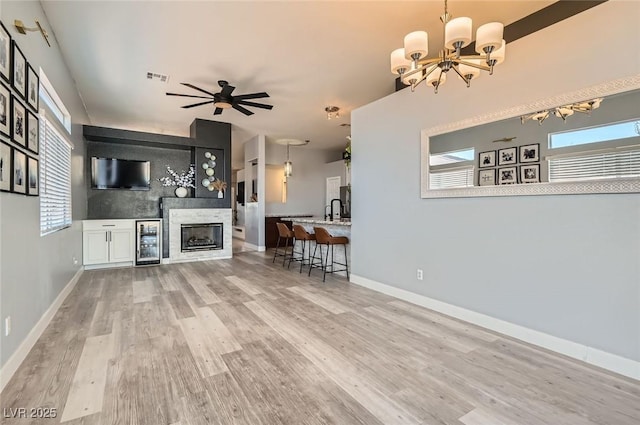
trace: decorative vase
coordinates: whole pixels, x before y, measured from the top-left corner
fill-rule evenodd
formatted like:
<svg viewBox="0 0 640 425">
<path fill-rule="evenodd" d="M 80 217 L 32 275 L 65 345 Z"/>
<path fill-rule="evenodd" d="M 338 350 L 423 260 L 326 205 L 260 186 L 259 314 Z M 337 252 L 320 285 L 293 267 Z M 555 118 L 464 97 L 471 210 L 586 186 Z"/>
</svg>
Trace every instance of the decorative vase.
<svg viewBox="0 0 640 425">
<path fill-rule="evenodd" d="M 217 197 L 221 199 L 222 198 L 224 198 L 224 193 L 221 189 L 220 191 L 219 189 Z"/>
<path fill-rule="evenodd" d="M 176 196 L 180 198 L 183 198 L 187 196 L 188 192 L 187 188 L 183 187 L 177 187 L 175 191 Z"/>
</svg>

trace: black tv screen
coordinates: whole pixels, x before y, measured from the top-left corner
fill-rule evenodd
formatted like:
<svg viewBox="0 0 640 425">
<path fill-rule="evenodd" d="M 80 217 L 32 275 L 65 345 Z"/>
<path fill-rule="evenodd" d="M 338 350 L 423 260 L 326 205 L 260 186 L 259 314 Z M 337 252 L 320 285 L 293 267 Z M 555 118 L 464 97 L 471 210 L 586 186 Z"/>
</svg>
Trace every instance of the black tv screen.
<svg viewBox="0 0 640 425">
<path fill-rule="evenodd" d="M 109 158 L 103 158 L 91 157 L 91 166 L 92 188 L 97 189 L 117 189 L 140 190 L 150 190 L 150 161 L 128 160 Z"/>
</svg>

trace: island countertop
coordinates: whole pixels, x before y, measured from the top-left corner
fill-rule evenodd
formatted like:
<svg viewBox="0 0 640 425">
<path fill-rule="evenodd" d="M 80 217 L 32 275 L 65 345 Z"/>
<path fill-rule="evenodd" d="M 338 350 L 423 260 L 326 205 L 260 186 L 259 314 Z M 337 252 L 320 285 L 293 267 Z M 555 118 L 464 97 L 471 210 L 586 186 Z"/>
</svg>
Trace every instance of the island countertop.
<svg viewBox="0 0 640 425">
<path fill-rule="evenodd" d="M 340 219 L 332 221 L 321 217 L 283 217 L 282 220 L 287 221 L 291 221 L 296 223 L 327 226 L 331 225 L 338 226 L 351 226 L 351 219 Z"/>
</svg>

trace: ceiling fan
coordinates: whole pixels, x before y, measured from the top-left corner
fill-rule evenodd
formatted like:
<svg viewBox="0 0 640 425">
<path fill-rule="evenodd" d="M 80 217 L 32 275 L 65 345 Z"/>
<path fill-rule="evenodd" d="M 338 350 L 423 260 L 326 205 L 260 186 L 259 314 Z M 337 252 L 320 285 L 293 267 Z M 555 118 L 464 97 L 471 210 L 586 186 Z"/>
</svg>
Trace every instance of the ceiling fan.
<svg viewBox="0 0 640 425">
<path fill-rule="evenodd" d="M 205 99 L 209 100 L 193 104 L 182 106 L 182 108 L 190 108 L 213 103 L 215 107 L 214 115 L 218 115 L 222 113 L 224 109 L 232 108 L 237 110 L 248 116 L 255 113 L 244 107 L 247 106 L 261 108 L 271 110 L 274 106 L 250 101 L 249 99 L 265 98 L 270 96 L 265 92 L 245 94 L 234 96 L 230 95 L 236 88 L 230 85 L 226 80 L 219 80 L 218 83 L 222 90 L 218 93 L 213 93 L 188 83 L 180 83 L 183 85 L 206 94 L 209 96 L 190 95 L 186 94 L 172 93 L 167 92 L 166 95 L 187 97 Z"/>
</svg>

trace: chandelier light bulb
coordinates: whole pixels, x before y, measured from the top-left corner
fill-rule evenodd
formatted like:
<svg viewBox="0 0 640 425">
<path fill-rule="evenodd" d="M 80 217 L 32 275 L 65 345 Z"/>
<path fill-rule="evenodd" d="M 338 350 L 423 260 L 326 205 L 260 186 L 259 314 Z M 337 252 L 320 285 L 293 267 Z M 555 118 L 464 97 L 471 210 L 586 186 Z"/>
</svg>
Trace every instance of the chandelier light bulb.
<svg viewBox="0 0 640 425">
<path fill-rule="evenodd" d="M 469 45 L 472 39 L 472 19 L 467 17 L 459 17 L 449 21 L 449 22 L 445 24 L 445 47 L 451 50 L 457 50 L 457 54 L 459 57 L 459 49 Z"/>
<path fill-rule="evenodd" d="M 392 73 L 403 74 L 410 66 L 410 61 L 406 59 L 405 54 L 405 48 L 400 48 L 393 51 L 390 56 L 391 70 Z"/>
<path fill-rule="evenodd" d="M 483 25 L 478 28 L 476 34 L 476 52 L 480 54 L 486 53 L 490 53 L 498 49 L 502 46 L 503 33 L 504 27 L 502 23 L 498 22 L 492 22 Z"/>
<path fill-rule="evenodd" d="M 404 47 L 405 59 L 417 61 L 424 57 L 426 57 L 428 53 L 428 36 L 427 32 L 423 31 L 415 31 L 408 34 L 404 37 Z"/>
</svg>

